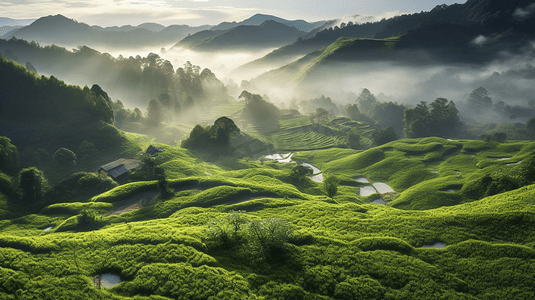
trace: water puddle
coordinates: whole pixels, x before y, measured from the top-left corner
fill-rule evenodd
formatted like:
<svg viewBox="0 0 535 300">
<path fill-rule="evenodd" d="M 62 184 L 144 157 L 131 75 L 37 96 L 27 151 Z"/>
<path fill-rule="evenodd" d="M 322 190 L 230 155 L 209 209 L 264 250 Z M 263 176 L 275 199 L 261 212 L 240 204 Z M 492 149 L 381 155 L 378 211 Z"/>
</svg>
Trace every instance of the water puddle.
<svg viewBox="0 0 535 300">
<path fill-rule="evenodd" d="M 264 156 L 265 159 L 276 160 L 278 160 L 283 159 L 281 155 L 279 154 L 270 154 L 272 155 L 268 155 Z"/>
<path fill-rule="evenodd" d="M 321 171 L 319 169 L 312 165 L 308 163 L 302 163 L 302 165 L 306 167 L 310 167 L 313 171 L 313 174 L 321 173 Z"/>
<path fill-rule="evenodd" d="M 387 205 L 387 203 L 382 199 L 375 199 L 377 200 L 373 200 L 371 203 L 379 204 L 383 205 Z"/>
<path fill-rule="evenodd" d="M 375 189 L 381 194 L 390 193 L 395 191 L 391 188 L 391 187 L 384 183 L 378 182 L 372 184 Z"/>
<path fill-rule="evenodd" d="M 431 170 L 430 172 L 434 174 L 438 174 L 440 172 L 437 170 Z"/>
<path fill-rule="evenodd" d="M 353 179 L 356 181 L 362 183 L 370 183 L 370 181 L 365 177 L 357 177 Z"/>
<path fill-rule="evenodd" d="M 453 189 L 447 189 L 442 191 L 449 193 L 453 193 L 456 191 Z"/>
<path fill-rule="evenodd" d="M 292 157 L 295 153 L 291 153 L 283 154 L 284 155 L 277 154 L 273 154 L 264 156 L 264 158 L 278 161 L 280 163 L 289 163 L 293 162 Z M 303 166 L 310 167 L 313 171 L 313 176 L 310 176 L 311 180 L 312 180 L 316 182 L 323 182 L 323 176 L 318 168 L 308 163 L 302 163 Z"/>
<path fill-rule="evenodd" d="M 100 286 L 106 288 L 111 288 L 121 283 L 122 282 L 119 275 L 114 274 L 110 273 L 107 273 L 100 275 Z M 94 282 L 94 283 L 97 287 L 99 284 L 99 280 L 98 276 L 97 276 L 93 278 Z"/>
<path fill-rule="evenodd" d="M 500 158 L 494 159 L 497 161 L 502 161 L 507 160 L 513 158 L 511 157 L 502 157 L 504 158 Z"/>
<path fill-rule="evenodd" d="M 44 228 L 43 231 L 45 231 L 45 232 L 50 230 L 54 227 L 46 227 L 48 228 Z"/>
<path fill-rule="evenodd" d="M 368 196 L 377 193 L 377 192 L 373 186 L 364 186 L 359 188 L 359 196 Z"/>
<path fill-rule="evenodd" d="M 523 160 L 519 161 L 515 163 L 506 164 L 506 166 L 510 166 L 517 165 L 521 164 L 523 161 L 521 161 Z"/>
<path fill-rule="evenodd" d="M 422 245 L 421 249 L 422 248 L 427 248 L 442 249 L 446 248 L 446 245 L 444 243 L 440 242 L 436 242 L 436 243 L 429 245 Z"/>
<path fill-rule="evenodd" d="M 277 160 L 281 163 L 288 163 L 292 162 L 292 156 L 296 153 L 289 153 L 287 157 L 282 159 Z"/>
</svg>

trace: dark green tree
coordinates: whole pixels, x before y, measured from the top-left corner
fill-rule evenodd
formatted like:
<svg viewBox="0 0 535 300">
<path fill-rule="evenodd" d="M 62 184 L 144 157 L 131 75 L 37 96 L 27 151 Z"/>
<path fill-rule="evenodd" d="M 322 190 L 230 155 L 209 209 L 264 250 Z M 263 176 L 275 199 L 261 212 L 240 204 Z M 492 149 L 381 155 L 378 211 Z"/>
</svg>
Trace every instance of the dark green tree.
<svg viewBox="0 0 535 300">
<path fill-rule="evenodd" d="M 337 194 L 338 190 L 338 186 L 340 181 L 339 178 L 334 175 L 328 175 L 324 181 L 324 187 L 327 193 L 327 194 L 331 199 Z"/>
<path fill-rule="evenodd" d="M 155 172 L 156 164 L 155 158 L 148 155 L 144 155 L 142 159 L 140 168 L 137 173 L 139 173 L 141 177 L 147 180 L 154 180 L 156 176 L 156 170 Z"/>
<path fill-rule="evenodd" d="M 372 133 L 372 138 L 377 146 L 382 145 L 389 142 L 397 139 L 396 133 L 395 132 L 392 126 L 390 126 L 383 130 L 379 129 L 375 129 Z"/>
<path fill-rule="evenodd" d="M 240 133 L 240 130 L 233 120 L 227 117 L 220 117 L 215 121 L 213 126 L 210 129 L 210 138 L 215 140 L 217 143 L 225 145 L 229 143 L 231 135 L 235 133 Z"/>
<path fill-rule="evenodd" d="M 411 138 L 417 137 L 436 136 L 444 137 L 458 134 L 462 129 L 463 125 L 458 116 L 458 111 L 456 108 L 454 103 L 444 98 L 438 98 L 430 104 L 431 110 L 428 106 L 426 102 L 422 102 L 414 108 L 409 108 L 405 110 L 405 114 L 404 123 L 405 121 L 404 132 L 405 136 Z"/>
<path fill-rule="evenodd" d="M 370 117 L 378 123 L 382 128 L 393 127 L 397 135 L 401 136 L 403 133 L 403 126 L 404 112 L 406 108 L 404 105 L 393 102 L 387 102 L 385 103 L 377 102 L 374 106 Z"/>
<path fill-rule="evenodd" d="M 158 189 L 160 190 L 160 194 L 163 199 L 171 198 L 170 197 L 174 195 L 172 188 L 169 187 L 164 168 L 160 166 L 156 166 L 158 167 L 155 167 L 155 175 L 158 182 Z"/>
<path fill-rule="evenodd" d="M 75 165 L 76 163 L 77 156 L 74 152 L 66 148 L 61 147 L 53 154 L 53 158 L 54 162 L 60 165 Z"/>
<path fill-rule="evenodd" d="M 292 169 L 292 171 L 295 177 L 300 178 L 304 177 L 305 176 L 309 176 L 313 175 L 313 169 L 311 168 L 298 163 L 296 163 L 296 164 Z"/>
<path fill-rule="evenodd" d="M 26 168 L 20 171 L 18 177 L 19 187 L 21 194 L 21 198 L 26 201 L 39 200 L 42 198 L 47 187 L 47 182 L 44 175 L 41 171 L 34 167 L 29 167 L 31 168 Z"/>
<path fill-rule="evenodd" d="M 527 121 L 525 126 L 527 135 L 532 139 L 535 139 L 535 117 L 532 117 Z"/>
<path fill-rule="evenodd" d="M 19 159 L 19 154 L 16 146 L 14 146 L 9 138 L 0 135 L 0 171 L 4 172 L 10 175 L 16 175 L 18 169 Z"/>
<path fill-rule="evenodd" d="M 362 149 L 361 138 L 360 134 L 359 134 L 353 130 L 352 130 L 347 133 L 348 146 L 353 149 L 357 150 Z"/>
</svg>

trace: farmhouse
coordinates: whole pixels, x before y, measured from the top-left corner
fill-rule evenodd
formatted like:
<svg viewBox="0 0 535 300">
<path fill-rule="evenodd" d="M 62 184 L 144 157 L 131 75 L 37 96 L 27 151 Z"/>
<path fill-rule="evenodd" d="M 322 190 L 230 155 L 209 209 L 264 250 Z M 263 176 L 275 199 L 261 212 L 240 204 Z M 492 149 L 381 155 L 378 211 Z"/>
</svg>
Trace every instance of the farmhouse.
<svg viewBox="0 0 535 300">
<path fill-rule="evenodd" d="M 100 167 L 99 171 L 99 175 L 103 177 L 108 176 L 112 177 L 114 180 L 125 174 L 137 168 L 141 165 L 141 161 L 136 159 L 126 159 L 122 158 L 104 165 Z"/>
</svg>

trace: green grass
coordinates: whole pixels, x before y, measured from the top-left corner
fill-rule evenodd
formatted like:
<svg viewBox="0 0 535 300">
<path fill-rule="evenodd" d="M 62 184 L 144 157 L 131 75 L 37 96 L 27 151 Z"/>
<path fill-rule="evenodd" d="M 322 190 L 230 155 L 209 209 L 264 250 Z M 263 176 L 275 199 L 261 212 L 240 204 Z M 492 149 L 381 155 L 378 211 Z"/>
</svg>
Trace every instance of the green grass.
<svg viewBox="0 0 535 300">
<path fill-rule="evenodd" d="M 296 151 L 305 150 L 322 149 L 327 148 L 334 147 L 340 143 L 336 137 L 330 137 L 314 131 L 303 132 L 301 131 L 295 131 L 293 132 L 275 134 L 267 136 L 267 140 L 274 145 L 275 149 L 282 150 L 292 150 Z"/>
<path fill-rule="evenodd" d="M 28 298 L 133 299 L 191 299 L 197 297 L 225 299 L 427 299 L 431 297 L 455 299 L 531 299 L 534 295 L 533 287 L 535 270 L 535 185 L 476 200 L 464 198 L 461 190 L 464 185 L 484 175 L 508 167 L 494 158 L 512 157 L 511 161 L 526 159 L 535 146 L 532 142 L 483 143 L 476 141 L 452 141 L 430 138 L 396 141 L 364 151 L 335 148 L 297 152 L 293 158 L 316 165 L 326 175 L 338 175 L 342 180 L 333 201 L 326 196 L 322 184 L 293 177 L 291 170 L 293 164 L 237 159 L 214 163 L 204 162 L 193 152 L 176 147 L 160 145 L 166 149 L 156 160 L 166 171 L 169 186 L 175 190 L 171 197 L 164 199 L 158 196 L 154 204 L 117 216 L 100 216 L 91 224 L 80 223 L 79 213 L 87 207 L 103 214 L 121 201 L 148 191 L 157 191 L 157 181 L 128 183 L 96 196 L 87 202 L 57 203 L 47 206 L 41 213 L 0 220 L 0 299 Z M 264 220 L 275 223 L 285 219 L 293 229 L 290 239 L 270 253 L 264 252 L 261 245 L 253 243 L 247 229 L 253 221 Z M 366 204 L 376 196 L 358 197 L 359 184 L 352 179 L 357 176 L 365 176 L 375 182 L 382 181 L 394 188 L 400 196 L 386 205 Z M 233 243 L 226 247 L 214 245 L 209 224 L 226 219 L 231 211 L 242 211 L 243 222 Z M 92 277 L 103 273 L 113 273 L 121 276 L 123 283 L 111 289 L 99 289 L 92 284 Z M 9 212 L 12 200 L 0 194 L 0 208 Z M 437 242 L 447 245 L 445 249 L 425 249 L 419 247 Z M 301 125 L 296 121 L 285 123 L 288 128 Z M 129 136 L 143 146 L 143 137 Z M 42 229 L 50 226 L 55 228 L 45 233 Z"/>
</svg>

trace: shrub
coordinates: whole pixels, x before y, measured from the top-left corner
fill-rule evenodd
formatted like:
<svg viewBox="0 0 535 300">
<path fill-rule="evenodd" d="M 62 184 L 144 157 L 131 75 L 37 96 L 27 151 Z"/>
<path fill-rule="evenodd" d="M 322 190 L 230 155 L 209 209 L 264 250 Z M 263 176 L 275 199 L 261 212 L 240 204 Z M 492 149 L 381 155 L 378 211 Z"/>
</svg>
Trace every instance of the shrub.
<svg viewBox="0 0 535 300">
<path fill-rule="evenodd" d="M 339 178 L 333 175 L 329 175 L 324 181 L 324 186 L 327 193 L 330 198 L 332 198 L 337 194 L 338 190 L 338 186 L 340 181 Z"/>
<path fill-rule="evenodd" d="M 47 182 L 45 178 L 43 172 L 34 167 L 24 169 L 19 172 L 19 187 L 21 191 L 23 201 L 24 200 L 37 200 L 41 199 L 45 191 L 47 186 Z"/>
<path fill-rule="evenodd" d="M 75 153 L 68 149 L 64 147 L 60 148 L 55 152 L 53 156 L 54 162 L 58 163 L 59 164 L 66 164 L 75 165 L 77 157 L 76 157 Z"/>
</svg>

